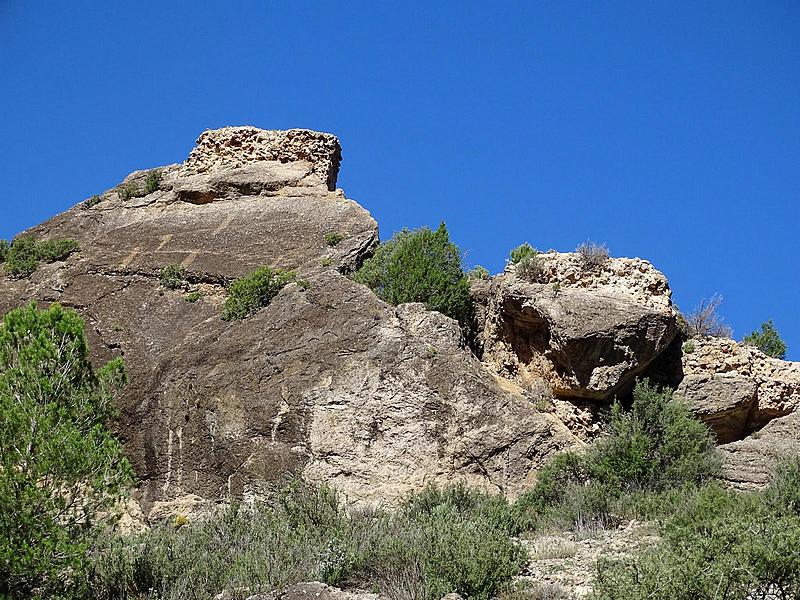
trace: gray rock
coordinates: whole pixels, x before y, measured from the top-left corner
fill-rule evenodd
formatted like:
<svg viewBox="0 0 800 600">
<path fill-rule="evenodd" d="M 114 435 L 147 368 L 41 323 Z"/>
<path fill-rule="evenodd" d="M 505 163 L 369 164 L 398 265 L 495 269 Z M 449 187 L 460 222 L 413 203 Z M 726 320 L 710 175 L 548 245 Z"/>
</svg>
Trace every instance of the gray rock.
<svg viewBox="0 0 800 600">
<path fill-rule="evenodd" d="M 539 256 L 544 265 L 542 276 L 534 283 L 522 280 L 511 271 L 493 279 L 481 335 L 484 362 L 498 374 L 526 385 L 536 378 L 548 380 L 556 397 L 606 401 L 629 391 L 636 376 L 642 374 L 649 364 L 667 348 L 677 333 L 677 324 L 664 277 L 647 263 L 638 259 L 609 259 L 605 272 L 583 273 L 577 266 L 577 256 L 569 254 L 548 253 Z"/>
<path fill-rule="evenodd" d="M 710 373 L 686 375 L 674 394 L 675 398 L 684 401 L 692 410 L 698 418 L 709 426 L 715 434 L 718 442 L 722 444 L 742 439 L 746 434 L 750 420 L 750 416 L 756 401 L 757 384 L 753 379 L 732 373 L 711 374 Z"/>
<path fill-rule="evenodd" d="M 800 455 L 800 412 L 796 412 L 773 420 L 761 429 L 742 440 L 719 446 L 723 459 L 723 477 L 731 487 L 744 491 L 750 491 L 762 489 L 769 483 L 776 466 L 780 460 Z"/>
<path fill-rule="evenodd" d="M 513 496 L 526 488 L 544 459 L 578 442 L 554 415 L 538 411 L 526 393 L 489 373 L 464 345 L 457 322 L 418 305 L 390 306 L 340 273 L 352 270 L 377 244 L 377 225 L 368 212 L 340 192 L 330 192 L 324 179 L 307 175 L 312 151 L 294 148 L 298 161 L 265 161 L 257 152 L 250 162 L 230 153 L 220 165 L 207 155 L 200 171 L 187 173 L 187 165 L 165 168 L 160 189 L 141 199 L 122 201 L 111 190 L 93 208 L 76 207 L 29 231 L 40 237 L 74 237 L 82 248 L 66 261 L 43 266 L 28 279 L 16 280 L 0 274 L 0 313 L 31 299 L 74 307 L 84 318 L 95 362 L 122 354 L 131 379 L 118 401 L 121 414 L 115 427 L 141 483 L 138 495 L 145 516 L 164 519 L 174 512 L 201 511 L 214 499 L 258 496 L 296 475 L 337 486 L 351 503 L 391 504 L 428 483 L 460 481 Z M 226 323 L 219 317 L 228 282 L 263 265 L 297 270 L 310 286 L 288 285 L 262 311 L 242 321 Z M 165 290 L 158 281 L 159 268 L 174 262 L 188 272 L 184 290 Z M 211 189 L 213 202 L 181 202 L 182 192 Z M 331 231 L 346 237 L 332 249 L 323 239 Z M 204 292 L 196 303 L 183 300 L 189 290 Z M 211 133 L 206 133 L 204 149 L 213 147 Z"/>
</svg>

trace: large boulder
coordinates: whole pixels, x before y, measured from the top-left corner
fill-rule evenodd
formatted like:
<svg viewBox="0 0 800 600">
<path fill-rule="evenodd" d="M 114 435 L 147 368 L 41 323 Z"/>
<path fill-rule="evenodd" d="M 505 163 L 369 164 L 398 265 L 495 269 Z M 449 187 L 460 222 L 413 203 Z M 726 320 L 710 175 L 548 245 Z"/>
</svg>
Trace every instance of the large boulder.
<svg viewBox="0 0 800 600">
<path fill-rule="evenodd" d="M 762 490 L 770 481 L 776 467 L 782 459 L 800 456 L 800 411 L 774 420 L 758 431 L 744 439 L 719 446 L 723 460 L 723 478 L 731 487 L 744 491 Z"/>
<path fill-rule="evenodd" d="M 608 401 L 629 391 L 634 381 L 670 344 L 677 334 L 676 314 L 671 302 L 671 293 L 665 277 L 648 262 L 640 259 L 612 258 L 597 269 L 583 268 L 579 254 L 549 252 L 538 256 L 542 271 L 533 283 L 522 278 L 513 265 L 492 280 L 490 290 L 479 290 L 479 345 L 484 363 L 499 375 L 517 382 L 524 387 L 541 377 L 549 383 L 556 397 L 574 400 Z"/>
<path fill-rule="evenodd" d="M 684 344 L 683 365 L 684 378 L 676 391 L 676 397 L 686 401 L 695 411 L 697 415 L 714 429 L 722 443 L 740 439 L 777 418 L 800 409 L 800 362 L 785 361 L 767 356 L 755 347 L 738 343 L 732 339 L 708 337 L 694 339 Z"/>
<path fill-rule="evenodd" d="M 138 498 L 145 516 L 162 517 L 219 499 L 260 495 L 292 476 L 335 484 L 350 502 L 391 504 L 428 483 L 462 480 L 484 489 L 515 495 L 529 483 L 537 468 L 551 455 L 578 442 L 552 413 L 537 410 L 528 393 L 488 372 L 464 345 L 457 322 L 416 304 L 391 307 L 345 275 L 371 252 L 377 241 L 377 225 L 366 210 L 333 188 L 340 148 L 335 136 L 304 131 L 272 132 L 243 127 L 203 133 L 188 162 L 163 168 L 156 191 L 125 200 L 132 188 L 142 194 L 150 172 L 136 171 L 119 186 L 26 232 L 41 238 L 75 238 L 81 250 L 62 262 L 44 265 L 25 280 L 0 274 L 0 314 L 29 300 L 62 303 L 83 315 L 95 361 L 122 354 L 131 380 L 119 398 L 120 417 L 115 427 L 140 480 Z M 289 284 L 263 309 L 243 321 L 225 322 L 219 317 L 228 282 L 263 265 L 296 270 L 309 285 Z M 159 281 L 160 268 L 175 263 L 186 269 L 183 289 L 166 289 Z M 197 302 L 186 301 L 189 291 L 203 293 Z M 344 237 L 338 244 L 328 241 L 331 233 Z"/>
</svg>

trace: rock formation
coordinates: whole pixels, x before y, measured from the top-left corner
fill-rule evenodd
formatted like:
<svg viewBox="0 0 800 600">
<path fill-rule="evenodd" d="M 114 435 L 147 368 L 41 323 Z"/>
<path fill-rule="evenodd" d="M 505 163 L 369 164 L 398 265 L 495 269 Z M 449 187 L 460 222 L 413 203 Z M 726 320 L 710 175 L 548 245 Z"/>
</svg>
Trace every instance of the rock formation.
<svg viewBox="0 0 800 600">
<path fill-rule="evenodd" d="M 629 391 L 636 377 L 642 374 L 651 362 L 668 347 L 677 334 L 676 314 L 670 299 L 671 293 L 665 277 L 647 262 L 639 259 L 611 259 L 599 270 L 582 269 L 578 255 L 552 252 L 539 255 L 542 271 L 534 284 L 516 275 L 513 265 L 493 279 L 489 290 L 476 290 L 476 297 L 485 304 L 479 313 L 483 363 L 500 375 L 515 381 L 524 387 L 539 378 L 545 379 L 559 398 L 607 402 Z"/>
<path fill-rule="evenodd" d="M 738 343 L 731 339 L 710 337 L 692 340 L 691 345 L 683 354 L 684 379 L 676 392 L 679 397 L 684 397 L 702 415 L 717 412 L 729 412 L 740 425 L 739 434 L 760 428 L 773 419 L 800 409 L 800 363 L 787 361 L 769 357 L 754 347 Z M 719 405 L 719 410 L 708 405 L 709 401 Z"/>
<path fill-rule="evenodd" d="M 0 274 L 0 314 L 29 300 L 73 307 L 85 318 L 91 347 L 98 362 L 122 354 L 131 380 L 119 399 L 120 417 L 115 426 L 139 478 L 138 499 L 143 519 L 158 520 L 177 512 L 203 511 L 215 500 L 260 495 L 292 476 L 335 485 L 352 503 L 391 504 L 428 483 L 461 482 L 514 496 L 530 485 L 541 463 L 558 451 L 579 446 L 597 431 L 596 408 L 628 393 L 637 377 L 668 373 L 663 381 L 683 380 L 677 392 L 715 430 L 727 456 L 729 479 L 741 487 L 757 486 L 774 453 L 797 443 L 795 410 L 800 402 L 800 368 L 729 340 L 696 340 L 694 352 L 681 354 L 675 312 L 666 278 L 646 260 L 615 258 L 594 269 L 584 268 L 577 254 L 547 253 L 539 256 L 541 271 L 534 282 L 524 280 L 511 265 L 501 276 L 473 283 L 478 332 L 470 350 L 456 322 L 417 303 L 392 307 L 346 276 L 375 250 L 379 228 L 368 212 L 335 187 L 342 150 L 335 136 L 305 130 L 265 131 L 248 126 L 203 132 L 185 163 L 130 174 L 120 185 L 26 232 L 41 238 L 74 238 L 81 247 L 64 261 L 43 265 L 27 279 Z M 263 309 L 243 321 L 225 322 L 219 316 L 231 280 L 264 266 L 295 270 L 309 285 L 289 284 Z M 161 268 L 179 264 L 185 277 L 180 289 L 168 289 L 158 281 Z"/>
<path fill-rule="evenodd" d="M 150 172 L 138 171 L 94 202 L 77 206 L 26 233 L 42 238 L 75 238 L 81 249 L 64 261 L 43 266 L 26 280 L 0 275 L 0 313 L 31 299 L 74 307 L 86 320 L 90 344 L 99 362 L 121 353 L 131 380 L 119 399 L 120 417 L 116 427 L 140 481 L 139 499 L 145 516 L 161 517 L 217 499 L 260 494 L 292 474 L 337 486 L 351 502 L 391 503 L 430 482 L 460 481 L 513 495 L 524 489 L 544 459 L 578 442 L 553 414 L 537 410 L 526 391 L 489 373 L 464 345 L 457 322 L 417 305 L 389 306 L 341 273 L 352 270 L 376 246 L 378 227 L 367 211 L 330 187 L 336 179 L 340 145 L 334 136 L 303 131 L 269 132 L 243 127 L 204 133 L 186 163 L 162 168 L 158 189 L 140 197 L 127 198 L 126 187 L 141 189 Z M 227 323 L 219 317 L 227 283 L 263 265 L 296 270 L 309 286 L 289 285 L 264 309 L 242 321 Z M 160 268 L 177 263 L 186 270 L 184 289 L 168 290 L 159 284 Z M 344 238 L 332 247 L 324 240 L 331 232 Z M 195 303 L 184 300 L 188 291 L 203 292 Z"/>
</svg>

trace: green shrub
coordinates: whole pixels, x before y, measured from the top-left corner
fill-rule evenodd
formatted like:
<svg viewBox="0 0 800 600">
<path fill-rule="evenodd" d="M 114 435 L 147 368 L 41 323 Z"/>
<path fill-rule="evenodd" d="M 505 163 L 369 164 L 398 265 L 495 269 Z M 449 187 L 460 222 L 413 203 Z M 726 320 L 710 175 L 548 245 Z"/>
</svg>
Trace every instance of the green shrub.
<svg viewBox="0 0 800 600">
<path fill-rule="evenodd" d="M 772 320 L 769 320 L 761 324 L 761 332 L 755 331 L 748 335 L 743 339 L 743 343 L 757 347 L 761 351 L 768 356 L 775 358 L 784 359 L 786 354 L 787 348 L 786 344 L 781 338 Z"/>
<path fill-rule="evenodd" d="M 126 381 L 122 361 L 115 359 L 96 372 L 91 366 L 81 317 L 55 303 L 45 310 L 36 310 L 34 303 L 6 313 L 0 330 L 0 521 L 4 525 L 0 537 L 0 598 L 50 598 L 83 590 L 88 566 L 87 553 L 103 528 L 112 520 L 111 508 L 126 484 L 132 475 L 119 443 L 104 426 L 115 414 L 113 394 Z"/>
<path fill-rule="evenodd" d="M 142 195 L 137 187 L 132 183 L 122 185 L 117 188 L 117 193 L 121 201 L 127 201 L 131 199 Z"/>
<path fill-rule="evenodd" d="M 329 246 L 333 247 L 337 245 L 344 240 L 346 236 L 342 234 L 335 232 L 330 232 L 324 235 L 324 239 L 325 243 Z"/>
<path fill-rule="evenodd" d="M 516 265 L 516 272 L 518 276 L 527 281 L 535 283 L 541 282 L 543 273 L 542 261 L 537 253 L 523 257 Z"/>
<path fill-rule="evenodd" d="M 64 259 L 79 249 L 76 241 L 71 239 L 54 239 L 38 241 L 32 236 L 23 236 L 14 240 L 6 250 L 5 267 L 8 273 L 17 277 L 26 277 L 33 273 L 39 267 L 40 261 L 49 263 Z"/>
<path fill-rule="evenodd" d="M 538 255 L 538 251 L 532 246 L 526 242 L 511 250 L 509 258 L 511 264 L 517 264 L 525 258 Z"/>
<path fill-rule="evenodd" d="M 159 189 L 160 182 L 162 177 L 161 171 L 157 169 L 152 170 L 148 171 L 145 181 L 144 192 L 144 196 L 154 192 Z"/>
<path fill-rule="evenodd" d="M 687 407 L 672 399 L 671 390 L 658 391 L 645 380 L 636 383 L 631 409 L 625 412 L 617 402 L 610 413 L 607 435 L 600 438 L 583 454 L 568 452 L 556 456 L 539 471 L 535 487 L 518 500 L 519 508 L 535 514 L 540 526 L 563 526 L 580 529 L 613 525 L 623 513 L 631 512 L 632 499 L 641 494 L 666 492 L 675 489 L 692 489 L 716 478 L 720 471 L 720 460 L 716 452 L 713 435 L 705 425 L 695 419 Z"/>
<path fill-rule="evenodd" d="M 159 275 L 160 284 L 167 289 L 175 290 L 183 287 L 186 275 L 185 269 L 179 265 L 175 264 L 170 264 L 161 268 Z"/>
<path fill-rule="evenodd" d="M 691 354 L 695 351 L 695 347 L 694 343 L 690 340 L 685 342 L 682 345 L 682 352 L 685 354 Z"/>
<path fill-rule="evenodd" d="M 93 195 L 92 197 L 86 200 L 83 204 L 83 208 L 87 209 L 91 208 L 95 206 L 101 202 L 103 198 L 98 195 Z"/>
<path fill-rule="evenodd" d="M 774 485 L 785 485 L 785 481 L 770 486 L 765 494 L 743 494 L 724 489 L 716 485 L 708 485 L 685 497 L 663 527 L 664 543 L 638 557 L 625 560 L 599 561 L 594 597 L 599 600 L 646 599 L 659 600 L 709 598 L 728 600 L 747 598 L 800 598 L 800 517 L 787 506 L 770 500 L 770 494 L 780 497 L 781 492 L 774 492 Z M 797 492 L 797 480 L 792 476 L 794 483 L 789 485 Z"/>
<path fill-rule="evenodd" d="M 591 476 L 595 480 L 631 491 L 642 490 L 657 491 L 685 485 L 698 485 L 718 477 L 721 466 L 712 432 L 693 416 L 687 406 L 674 400 L 669 389 L 660 391 L 644 380 L 637 382 L 634 390 L 632 408 L 624 412 L 618 403 L 613 406 L 609 426 L 609 434 L 596 442 L 590 453 Z"/>
<path fill-rule="evenodd" d="M 490 276 L 489 270 L 480 265 L 477 265 L 467 273 L 468 280 L 489 280 Z"/>
<path fill-rule="evenodd" d="M 439 600 L 443 594 L 455 591 L 469 598 L 487 599 L 496 595 L 525 564 L 525 551 L 492 516 L 505 513 L 497 502 L 477 492 L 440 490 L 426 492 L 424 498 L 413 497 L 396 512 L 344 510 L 339 496 L 325 486 L 317 489 L 298 483 L 290 485 L 270 501 L 249 507 L 231 506 L 206 520 L 176 528 L 169 522 L 136 536 L 111 538 L 95 556 L 94 598 L 142 597 L 208 599 L 223 591 L 246 586 L 249 595 L 268 591 L 301 581 L 318 580 L 332 585 L 349 586 L 376 590 L 393 599 Z"/>
<path fill-rule="evenodd" d="M 405 229 L 394 235 L 392 239 L 380 245 L 373 256 L 365 261 L 362 267 L 354 274 L 353 279 L 370 287 L 382 299 L 394 305 L 406 302 L 424 302 L 429 309 L 438 311 L 459 321 L 463 327 L 468 327 L 472 312 L 472 302 L 469 292 L 469 281 L 462 270 L 460 252 L 456 245 L 450 242 L 446 227 L 443 222 L 435 232 L 426 227 L 412 231 Z"/>
<path fill-rule="evenodd" d="M 579 245 L 576 249 L 578 255 L 582 270 L 589 272 L 592 271 L 597 271 L 603 268 L 609 260 L 609 252 L 606 244 L 597 244 L 591 241 L 587 241 Z"/>
<path fill-rule="evenodd" d="M 202 296 L 202 292 L 198 291 L 193 291 L 184 296 L 184 300 L 189 303 L 194 303 L 198 301 Z"/>
<path fill-rule="evenodd" d="M 246 318 L 268 304 L 286 284 L 297 280 L 296 275 L 293 271 L 272 270 L 268 267 L 261 267 L 252 273 L 236 280 L 229 287 L 228 296 L 222 308 L 222 319 L 228 321 Z"/>
<path fill-rule="evenodd" d="M 9 248 L 8 241 L 0 239 L 0 263 L 4 263 L 6 260 Z"/>
</svg>

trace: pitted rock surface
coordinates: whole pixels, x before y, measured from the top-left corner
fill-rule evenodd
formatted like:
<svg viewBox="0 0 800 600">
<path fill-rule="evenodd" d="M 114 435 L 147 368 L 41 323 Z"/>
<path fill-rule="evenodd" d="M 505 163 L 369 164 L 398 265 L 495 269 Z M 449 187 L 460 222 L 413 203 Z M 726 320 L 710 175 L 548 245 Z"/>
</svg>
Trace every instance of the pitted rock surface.
<svg viewBox="0 0 800 600">
<path fill-rule="evenodd" d="M 677 334 L 676 314 L 670 299 L 671 294 L 665 278 L 647 262 L 639 259 L 610 259 L 604 268 L 596 272 L 582 271 L 576 254 L 548 253 L 540 256 L 544 271 L 535 284 L 516 276 L 513 265 L 502 275 L 493 278 L 488 292 L 480 288 L 479 307 L 479 343 L 484 363 L 500 375 L 526 386 L 538 378 L 545 378 L 558 398 L 610 401 L 617 395 L 628 393 L 636 377 L 668 347 Z"/>
<path fill-rule="evenodd" d="M 302 161 L 308 163 L 311 169 L 331 191 L 335 189 L 341 157 L 341 147 L 338 139 L 335 135 L 302 129 L 293 129 L 284 131 L 259 129 L 251 126 L 243 126 L 204 131 L 197 140 L 195 146 L 181 169 L 181 176 L 234 169 L 253 163 L 264 161 L 287 163 Z"/>
<path fill-rule="evenodd" d="M 29 300 L 63 303 L 84 317 L 95 362 L 122 354 L 131 380 L 118 399 L 120 417 L 114 426 L 141 482 L 136 496 L 147 519 L 168 519 L 171 513 L 201 512 L 214 500 L 261 495 L 295 475 L 337 486 L 351 503 L 391 504 L 428 483 L 458 481 L 514 496 L 528 485 L 549 455 L 580 443 L 552 413 L 539 411 L 524 390 L 503 384 L 464 347 L 457 323 L 420 305 L 388 306 L 365 287 L 343 276 L 368 255 L 377 243 L 377 225 L 367 211 L 308 172 L 308 161 L 263 161 L 234 166 L 223 160 L 201 175 L 217 197 L 207 204 L 187 201 L 179 195 L 197 184 L 196 175 L 184 176 L 181 165 L 163 168 L 159 189 L 146 196 L 123 201 L 115 189 L 106 192 L 95 206 L 78 205 L 28 232 L 39 237 L 75 238 L 81 249 L 65 261 L 44 265 L 26 280 L 0 275 L 0 314 Z M 219 317 L 228 282 L 263 265 L 295 270 L 309 285 L 288 284 L 264 309 L 245 320 L 227 323 Z M 184 266 L 187 280 L 182 290 L 167 290 L 159 284 L 159 269 L 173 263 Z M 325 243 L 325 234 L 333 232 L 346 236 L 334 248 Z M 191 304 L 183 297 L 194 289 L 204 294 Z M 145 171 L 133 173 L 125 181 L 140 183 Z"/>
<path fill-rule="evenodd" d="M 745 433 L 749 432 L 764 426 L 773 419 L 793 412 L 800 408 L 800 362 L 785 361 L 767 356 L 755 347 L 739 343 L 730 339 L 709 337 L 691 340 L 692 352 L 684 352 L 683 361 L 684 380 L 677 392 L 700 411 L 707 414 L 714 409 L 696 404 L 693 399 L 701 397 L 714 397 L 724 413 L 724 406 L 734 404 L 740 405 L 743 412 L 747 409 L 734 397 L 742 394 L 736 386 L 728 386 L 728 392 L 710 387 L 719 388 L 718 382 L 721 376 L 736 378 L 748 389 L 755 387 L 755 396 L 746 418 Z"/>
</svg>

